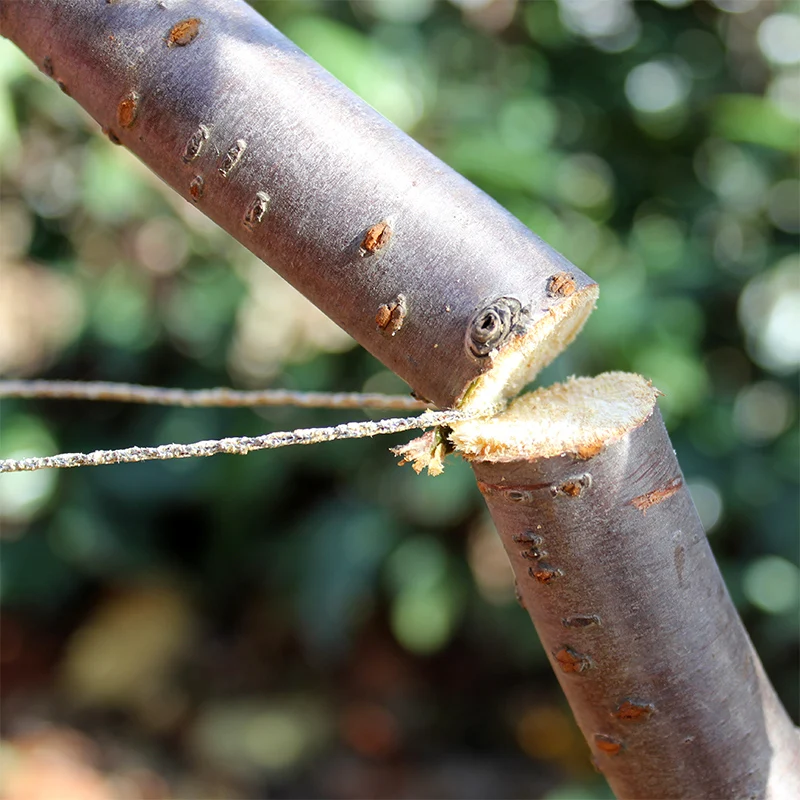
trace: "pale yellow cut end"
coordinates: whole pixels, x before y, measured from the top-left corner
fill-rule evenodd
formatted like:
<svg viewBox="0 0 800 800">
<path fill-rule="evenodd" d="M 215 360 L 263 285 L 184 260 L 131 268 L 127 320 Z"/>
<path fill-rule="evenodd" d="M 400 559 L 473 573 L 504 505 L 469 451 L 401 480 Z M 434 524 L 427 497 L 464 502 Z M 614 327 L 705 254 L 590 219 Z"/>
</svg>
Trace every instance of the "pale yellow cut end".
<svg viewBox="0 0 800 800">
<path fill-rule="evenodd" d="M 492 368 L 475 380 L 459 403 L 457 408 L 472 413 L 492 413 L 502 408 L 506 401 L 514 396 L 565 349 L 577 335 L 594 308 L 598 293 L 598 285 L 590 285 L 552 307 L 546 316 L 536 323 L 528 333 L 505 345 L 494 358 Z"/>
<path fill-rule="evenodd" d="M 492 418 L 470 420 L 453 424 L 450 440 L 466 459 L 501 462 L 548 457 L 569 453 L 588 458 L 643 423 L 652 414 L 659 391 L 640 375 L 611 371 L 592 378 L 572 378 L 564 383 L 540 389 L 514 400 L 504 412 Z"/>
</svg>

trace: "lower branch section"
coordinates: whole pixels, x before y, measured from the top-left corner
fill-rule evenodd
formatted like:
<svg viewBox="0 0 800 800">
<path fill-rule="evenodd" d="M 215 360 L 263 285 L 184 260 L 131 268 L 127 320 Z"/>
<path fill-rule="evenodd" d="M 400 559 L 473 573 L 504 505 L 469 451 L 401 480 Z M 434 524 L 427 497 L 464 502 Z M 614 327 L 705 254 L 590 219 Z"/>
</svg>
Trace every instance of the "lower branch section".
<svg viewBox="0 0 800 800">
<path fill-rule="evenodd" d="M 800 739 L 767 678 L 726 589 L 689 494 L 655 402 L 656 392 L 640 377 L 616 373 L 593 379 L 580 379 L 523 397 L 495 421 L 458 423 L 453 439 L 469 458 L 515 572 L 520 600 L 529 612 L 597 765 L 619 798 L 786 798 L 800 796 Z"/>
</svg>

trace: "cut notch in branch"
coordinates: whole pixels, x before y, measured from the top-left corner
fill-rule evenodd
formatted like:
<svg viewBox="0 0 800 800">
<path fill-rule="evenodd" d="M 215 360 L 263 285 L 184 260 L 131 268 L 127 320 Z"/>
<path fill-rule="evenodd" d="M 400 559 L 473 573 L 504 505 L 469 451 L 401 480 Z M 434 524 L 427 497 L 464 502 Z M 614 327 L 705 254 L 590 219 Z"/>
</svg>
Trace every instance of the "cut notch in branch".
<svg viewBox="0 0 800 800">
<path fill-rule="evenodd" d="M 525 332 L 506 344 L 499 352 L 492 354 L 493 362 L 491 369 L 478 377 L 468 389 L 458 403 L 458 408 L 467 412 L 485 414 L 498 411 L 527 384 L 531 382 L 541 370 L 552 362 L 576 337 L 594 309 L 598 294 L 597 284 L 591 284 L 572 294 L 550 309 L 548 313 L 535 323 Z"/>
</svg>

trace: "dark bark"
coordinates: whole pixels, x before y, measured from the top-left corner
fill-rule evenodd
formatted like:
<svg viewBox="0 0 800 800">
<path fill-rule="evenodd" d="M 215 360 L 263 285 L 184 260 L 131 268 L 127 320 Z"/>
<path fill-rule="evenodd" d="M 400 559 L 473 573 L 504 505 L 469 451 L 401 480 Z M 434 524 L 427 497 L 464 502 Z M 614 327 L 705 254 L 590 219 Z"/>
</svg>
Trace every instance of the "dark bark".
<svg viewBox="0 0 800 800">
<path fill-rule="evenodd" d="M 722 580 L 657 408 L 621 436 L 545 457 L 503 462 L 475 461 L 472 465 L 516 575 L 519 599 L 531 616 L 595 761 L 619 798 L 756 798 L 800 797 L 800 739 L 768 680 Z"/>
<path fill-rule="evenodd" d="M 523 373 L 532 347 L 558 315 L 563 326 L 548 346 L 537 348 L 537 360 L 548 362 L 568 343 L 593 306 L 596 285 L 488 197 L 357 98 L 243 2 L 235 0 L 199 0 L 190 4 L 88 0 L 5 0 L 0 13 L 1 30 L 95 118 L 112 139 L 126 146 L 170 185 L 270 265 L 425 398 L 442 407 L 454 406 L 465 398 L 481 403 L 473 383 L 505 354 L 511 354 L 526 336 L 531 339 L 520 367 Z M 510 392 L 526 381 L 523 375 L 506 386 Z"/>
</svg>

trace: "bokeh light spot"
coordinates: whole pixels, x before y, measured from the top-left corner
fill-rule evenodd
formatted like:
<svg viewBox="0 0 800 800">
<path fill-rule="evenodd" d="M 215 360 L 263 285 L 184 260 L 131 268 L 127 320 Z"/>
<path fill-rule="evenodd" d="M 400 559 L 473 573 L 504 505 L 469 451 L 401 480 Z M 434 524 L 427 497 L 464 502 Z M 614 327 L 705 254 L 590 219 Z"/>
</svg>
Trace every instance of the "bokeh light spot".
<svg viewBox="0 0 800 800">
<path fill-rule="evenodd" d="M 769 614 L 780 614 L 797 609 L 800 602 L 800 571 L 796 565 L 781 557 L 773 555 L 768 555 L 757 559 L 749 564 L 744 573 L 743 588 L 747 599 L 756 607 Z"/>
<path fill-rule="evenodd" d="M 641 29 L 641 25 L 630 0 L 559 0 L 559 9 L 562 22 L 566 28 L 588 39 L 595 47 L 606 52 L 622 52 L 633 46 L 638 40 Z"/>
<path fill-rule="evenodd" d="M 504 105 L 500 112 L 498 120 L 499 130 L 503 144 L 510 150 L 522 153 L 543 150 L 549 146 L 558 128 L 559 120 L 555 107 L 548 100 L 538 97 L 529 97 L 511 101 Z"/>
<path fill-rule="evenodd" d="M 468 561 L 479 592 L 491 604 L 501 606 L 514 601 L 514 576 L 506 552 L 490 518 L 483 516 L 471 532 L 468 543 Z"/>
<path fill-rule="evenodd" d="M 772 269 L 751 279 L 740 296 L 738 309 L 739 319 L 748 336 L 748 350 L 754 360 L 763 367 L 778 374 L 784 374 L 794 371 L 800 364 L 800 325 L 796 324 L 800 316 L 800 259 L 796 256 L 787 256 Z"/>
<path fill-rule="evenodd" d="M 719 9 L 728 13 L 737 14 L 744 14 L 755 8 L 761 0 L 710 0 L 711 4 Z"/>
<path fill-rule="evenodd" d="M 134 241 L 134 249 L 139 262 L 156 275 L 165 275 L 177 271 L 185 261 L 189 253 L 189 242 L 185 227 L 172 217 L 158 216 L 146 221 L 137 231 Z"/>
<path fill-rule="evenodd" d="M 18 524 L 29 521 L 43 508 L 51 497 L 56 487 L 59 475 L 57 470 L 41 470 L 33 472 L 4 475 L 0 483 L 0 519 Z M 2 437 L 2 457 L 20 459 L 34 456 L 51 455 L 58 449 L 53 438 L 37 418 L 26 416 L 13 416 L 3 420 Z"/>
<path fill-rule="evenodd" d="M 407 650 L 421 655 L 432 654 L 447 644 L 453 632 L 458 610 L 456 599 L 448 583 L 443 583 L 436 586 L 410 585 L 398 594 L 391 607 L 391 627 L 396 638 Z"/>
<path fill-rule="evenodd" d="M 576 744 L 573 725 L 563 710 L 557 707 L 548 705 L 536 705 L 526 709 L 517 723 L 516 728 L 517 740 L 521 748 L 529 757 L 539 760 L 552 760 L 565 757 Z"/>
<path fill-rule="evenodd" d="M 783 115 L 793 121 L 800 121 L 800 69 L 795 68 L 781 71 L 772 81 L 768 87 L 767 96 L 775 108 Z"/>
<path fill-rule="evenodd" d="M 409 651 L 420 654 L 428 654 L 438 651 L 449 641 L 462 608 L 462 599 L 460 589 L 449 569 L 447 554 L 439 541 L 430 536 L 419 536 L 403 542 L 390 557 L 387 573 L 388 580 L 395 593 L 391 609 L 391 628 L 398 641 Z"/>
<path fill-rule="evenodd" d="M 739 436 L 745 441 L 756 444 L 760 444 L 773 440 L 786 430 L 790 423 L 793 415 L 794 398 L 782 385 L 771 381 L 763 381 L 745 387 L 738 393 L 734 407 L 734 420 Z"/>
<path fill-rule="evenodd" d="M 687 481 L 687 485 L 706 533 L 711 533 L 721 520 L 723 512 L 723 502 L 721 493 L 715 484 L 704 477 Z"/>
<path fill-rule="evenodd" d="M 665 271 L 682 267 L 685 247 L 684 240 L 685 235 L 681 226 L 675 219 L 659 214 L 648 214 L 635 221 L 632 232 L 632 238 L 635 245 L 641 253 L 648 270 L 659 271 Z"/>
<path fill-rule="evenodd" d="M 785 232 L 795 234 L 800 232 L 800 181 L 793 179 L 786 179 L 775 184 L 770 191 L 768 197 L 768 213 L 771 221 L 777 228 Z"/>
<path fill-rule="evenodd" d="M 556 173 L 556 188 L 562 199 L 574 206 L 581 208 L 595 208 L 606 204 L 611 200 L 613 189 L 613 174 L 607 163 L 602 159 L 592 154 L 578 154 L 563 160 Z"/>
<path fill-rule="evenodd" d="M 794 14 L 784 13 L 776 13 L 763 20 L 758 29 L 757 36 L 758 44 L 764 56 L 773 63 L 781 65 L 792 65 L 800 62 L 800 17 Z"/>
<path fill-rule="evenodd" d="M 625 82 L 625 93 L 631 105 L 639 111 L 647 113 L 658 113 L 668 111 L 685 100 L 689 92 L 689 83 L 683 72 L 678 70 L 671 62 L 657 60 L 638 65 L 628 75 Z"/>
</svg>

